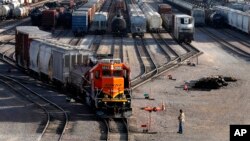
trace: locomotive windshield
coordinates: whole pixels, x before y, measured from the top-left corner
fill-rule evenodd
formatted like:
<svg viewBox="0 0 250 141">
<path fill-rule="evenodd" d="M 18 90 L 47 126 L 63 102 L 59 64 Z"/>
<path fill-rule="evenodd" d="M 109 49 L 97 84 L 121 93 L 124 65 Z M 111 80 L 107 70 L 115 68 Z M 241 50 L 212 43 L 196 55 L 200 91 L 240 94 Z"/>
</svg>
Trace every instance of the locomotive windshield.
<svg viewBox="0 0 250 141">
<path fill-rule="evenodd" d="M 181 18 L 180 21 L 181 19 L 181 24 L 191 24 L 192 23 L 192 19 L 190 18 Z"/>
<path fill-rule="evenodd" d="M 120 70 L 116 70 L 114 71 L 113 72 L 113 76 L 118 77 L 122 77 L 122 71 Z"/>
</svg>

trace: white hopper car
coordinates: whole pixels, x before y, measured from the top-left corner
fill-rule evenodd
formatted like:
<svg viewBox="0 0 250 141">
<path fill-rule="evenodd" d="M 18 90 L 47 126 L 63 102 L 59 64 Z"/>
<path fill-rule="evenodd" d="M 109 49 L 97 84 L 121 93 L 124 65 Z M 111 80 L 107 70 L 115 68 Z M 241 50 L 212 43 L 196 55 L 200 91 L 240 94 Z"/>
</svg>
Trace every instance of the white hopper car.
<svg viewBox="0 0 250 141">
<path fill-rule="evenodd" d="M 95 14 L 93 19 L 92 28 L 91 26 L 91 31 L 95 31 L 93 32 L 103 34 L 106 32 L 107 28 L 108 12 L 104 12 L 100 11 L 102 12 L 95 12 Z"/>
<path fill-rule="evenodd" d="M 191 43 L 191 42 L 194 38 L 193 39 L 194 31 L 194 21 L 193 17 L 190 16 L 185 14 L 162 14 L 163 24 L 166 29 L 171 32 L 175 39 L 180 43 L 184 42 L 187 43 Z"/>
<path fill-rule="evenodd" d="M 141 9 L 143 12 L 147 20 L 147 26 L 149 31 L 154 31 L 158 32 L 162 27 L 162 20 L 160 14 L 154 9 L 149 5 L 148 4 L 143 2 L 139 2 L 138 4 Z"/>
<path fill-rule="evenodd" d="M 133 37 L 138 36 L 143 37 L 145 32 L 146 32 L 146 25 L 147 23 L 146 18 L 142 11 L 141 10 L 138 6 L 139 5 L 133 4 L 129 4 L 128 7 L 130 22 L 130 26 L 131 32 Z"/>
<path fill-rule="evenodd" d="M 189 15 L 194 17 L 196 27 L 197 26 L 201 26 L 205 25 L 205 10 L 202 8 L 195 7 L 194 5 L 185 1 L 181 0 L 167 0 L 167 2 L 177 6 L 181 8 L 181 12 L 182 11 Z"/>
<path fill-rule="evenodd" d="M 213 9 L 224 17 L 226 21 L 225 22 L 232 27 L 233 27 L 243 32 L 250 34 L 250 14 L 248 13 L 237 10 L 222 6 L 214 6 Z"/>
<path fill-rule="evenodd" d="M 99 12 L 95 12 L 92 23 L 90 30 L 91 31 L 95 32 L 97 34 L 104 34 L 107 30 L 108 24 L 107 26 L 108 18 L 109 13 L 108 15 L 109 6 L 111 5 L 111 0 L 106 0 L 102 6 L 100 11 Z"/>
<path fill-rule="evenodd" d="M 70 79 L 70 73 L 77 67 L 81 66 L 85 66 L 88 62 L 89 55 L 91 55 L 91 52 L 87 50 L 80 47 L 73 46 L 60 44 L 51 42 L 47 40 L 35 39 L 31 41 L 29 51 L 30 60 L 30 64 L 29 69 L 38 74 L 44 78 L 47 78 L 54 81 L 54 82 L 58 82 L 64 84 L 65 84 L 69 83 Z"/>
</svg>

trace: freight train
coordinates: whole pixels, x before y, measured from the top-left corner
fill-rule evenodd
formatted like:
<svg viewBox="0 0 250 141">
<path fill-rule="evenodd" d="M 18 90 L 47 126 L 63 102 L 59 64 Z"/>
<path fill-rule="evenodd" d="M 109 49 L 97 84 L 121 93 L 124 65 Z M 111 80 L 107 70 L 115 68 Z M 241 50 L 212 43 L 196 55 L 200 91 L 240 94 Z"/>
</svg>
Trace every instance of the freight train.
<svg viewBox="0 0 250 141">
<path fill-rule="evenodd" d="M 180 10 L 181 11 L 189 15 L 194 17 L 196 27 L 197 26 L 201 26 L 205 25 L 205 10 L 203 8 L 195 7 L 194 5 L 183 0 L 165 0 L 166 2 L 179 8 Z"/>
<path fill-rule="evenodd" d="M 213 8 L 218 14 L 222 15 L 226 24 L 241 31 L 245 33 L 250 34 L 250 17 L 249 13 L 243 12 L 239 10 L 237 10 L 222 6 L 214 6 Z"/>
<path fill-rule="evenodd" d="M 93 53 L 85 49 L 87 46 L 91 46 L 90 42 L 86 43 L 84 47 L 77 47 L 64 44 L 60 44 L 48 39 L 51 35 L 47 32 L 42 31 L 35 27 L 17 27 L 16 34 L 16 44 L 15 48 L 16 62 L 17 65 L 27 70 L 31 74 L 50 81 L 59 87 L 67 88 L 70 92 L 73 89 L 72 96 L 81 97 L 90 106 L 95 110 L 97 115 L 101 117 L 108 117 L 121 118 L 128 117 L 132 114 L 131 101 L 130 71 L 128 67 L 118 59 L 103 59 L 96 62 L 93 58 Z"/>
</svg>

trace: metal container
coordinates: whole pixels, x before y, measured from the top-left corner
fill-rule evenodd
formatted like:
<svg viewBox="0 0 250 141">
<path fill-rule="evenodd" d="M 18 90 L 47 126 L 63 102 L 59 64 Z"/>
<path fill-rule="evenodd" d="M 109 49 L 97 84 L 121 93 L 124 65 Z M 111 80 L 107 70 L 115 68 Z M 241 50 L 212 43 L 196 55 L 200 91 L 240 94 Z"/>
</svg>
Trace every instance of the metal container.
<svg viewBox="0 0 250 141">
<path fill-rule="evenodd" d="M 16 36 L 15 34 L 16 42 L 15 49 L 16 61 L 17 59 L 16 63 L 20 66 L 25 67 L 23 68 L 28 68 L 29 66 L 29 51 L 30 41 L 33 39 L 39 38 L 43 38 L 50 37 L 51 35 L 51 33 L 40 30 L 38 27 L 32 26 L 18 26 L 16 29 Z"/>
</svg>

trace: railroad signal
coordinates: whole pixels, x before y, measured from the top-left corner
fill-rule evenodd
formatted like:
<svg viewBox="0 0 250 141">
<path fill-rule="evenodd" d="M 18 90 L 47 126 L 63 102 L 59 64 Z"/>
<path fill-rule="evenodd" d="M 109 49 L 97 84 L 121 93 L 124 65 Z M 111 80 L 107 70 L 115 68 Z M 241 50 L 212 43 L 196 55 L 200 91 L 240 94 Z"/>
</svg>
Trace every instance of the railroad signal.
<svg viewBox="0 0 250 141">
<path fill-rule="evenodd" d="M 148 132 L 150 130 L 151 124 L 151 115 L 152 111 L 155 112 L 160 111 L 164 111 L 165 109 L 165 105 L 162 101 L 162 103 L 160 107 L 152 107 L 148 106 L 141 109 L 149 112 L 148 126 L 146 125 L 141 125 L 141 127 L 146 128 L 147 126 L 147 129 L 145 129 L 147 130 L 143 129 L 143 132 Z"/>
</svg>

